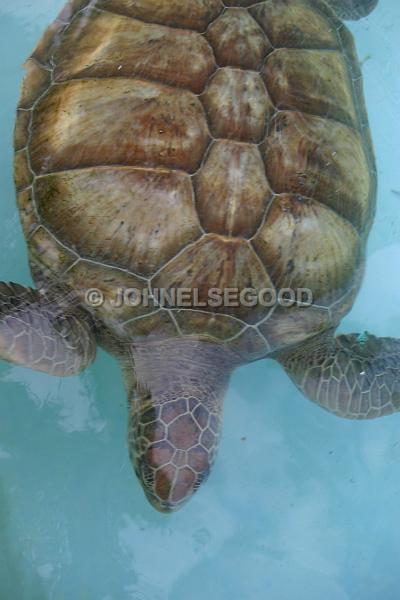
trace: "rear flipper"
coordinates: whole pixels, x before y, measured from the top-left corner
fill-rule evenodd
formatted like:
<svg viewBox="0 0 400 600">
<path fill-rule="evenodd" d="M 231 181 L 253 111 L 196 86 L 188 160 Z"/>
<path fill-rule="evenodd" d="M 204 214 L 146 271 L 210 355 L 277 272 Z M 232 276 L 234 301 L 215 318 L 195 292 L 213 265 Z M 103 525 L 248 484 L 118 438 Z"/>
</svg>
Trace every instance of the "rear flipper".
<svg viewBox="0 0 400 600">
<path fill-rule="evenodd" d="M 71 294 L 65 288 L 58 288 L 45 292 L 29 289 L 16 284 L 0 283 L 0 358 L 19 365 L 59 376 L 66 376 L 76 374 L 88 366 L 95 359 L 96 347 L 95 338 L 86 314 L 77 304 Z"/>
<path fill-rule="evenodd" d="M 391 414 L 400 410 L 400 340 L 389 338 L 379 338 L 367 334 L 359 335 L 353 334 L 334 337 L 331 331 L 319 337 L 311 339 L 300 347 L 282 354 L 278 359 L 299 389 L 309 398 L 327 410 L 339 416 L 352 419 L 369 419 Z"/>
<path fill-rule="evenodd" d="M 346 20 L 357 20 L 366 16 L 376 8 L 379 0 L 325 0 L 328 5 L 335 11 L 339 18 Z"/>
</svg>

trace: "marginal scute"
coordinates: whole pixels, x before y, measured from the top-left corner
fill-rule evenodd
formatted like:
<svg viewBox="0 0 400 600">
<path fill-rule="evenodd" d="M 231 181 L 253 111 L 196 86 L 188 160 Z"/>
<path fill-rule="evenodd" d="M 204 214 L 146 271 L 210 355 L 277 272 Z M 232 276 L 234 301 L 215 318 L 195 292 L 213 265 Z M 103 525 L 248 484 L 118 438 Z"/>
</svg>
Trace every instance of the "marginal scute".
<svg viewBox="0 0 400 600">
<path fill-rule="evenodd" d="M 33 232 L 37 227 L 39 223 L 34 204 L 33 200 L 33 196 L 32 187 L 30 187 L 17 193 L 17 204 L 19 211 L 20 219 L 24 234 L 27 240 Z"/>
<path fill-rule="evenodd" d="M 332 9 L 340 20 L 357 20 L 368 15 L 377 5 L 379 0 L 348 0 L 345 2 L 339 2 L 336 0 L 326 0 L 326 2 Z"/>
<path fill-rule="evenodd" d="M 162 309 L 157 312 L 144 317 L 138 318 L 124 324 L 124 331 L 129 338 L 138 339 L 150 336 L 154 339 L 163 339 L 171 337 L 175 337 L 179 335 L 175 324 L 167 310 Z"/>
<path fill-rule="evenodd" d="M 252 237 L 255 233 L 260 224 L 267 205 L 272 196 L 265 174 L 265 169 L 258 149 L 255 145 L 224 141 L 218 141 L 212 146 L 205 163 L 195 179 L 197 209 L 203 228 L 209 232 L 232 236 Z"/>
<path fill-rule="evenodd" d="M 59 14 L 57 19 L 65 23 L 69 23 L 77 12 L 81 10 L 90 4 L 92 0 L 68 0 L 66 4 Z"/>
<path fill-rule="evenodd" d="M 36 183 L 38 209 L 44 220 L 60 238 L 65 243 L 75 248 L 81 256 L 125 268 L 137 274 L 146 276 L 154 273 L 166 262 L 172 258 L 186 245 L 202 236 L 193 202 L 193 191 L 190 178 L 185 173 L 163 170 L 141 169 L 126 167 L 99 167 L 87 169 L 61 172 L 37 178 Z"/>
<path fill-rule="evenodd" d="M 33 176 L 29 166 L 29 161 L 27 149 L 23 149 L 15 153 L 14 160 L 14 175 L 15 183 L 17 191 L 24 189 L 30 186 L 33 180 Z"/>
<path fill-rule="evenodd" d="M 352 284 L 339 299 L 338 299 L 329 307 L 332 318 L 332 320 L 335 324 L 339 324 L 344 317 L 349 313 L 360 290 L 364 278 L 365 268 L 365 256 L 363 256 L 359 268 L 354 274 L 354 279 Z"/>
<path fill-rule="evenodd" d="M 370 155 L 370 163 L 371 173 L 376 170 L 371 133 L 369 125 L 368 115 L 364 95 L 364 86 L 362 70 L 362 66 L 358 56 L 354 38 L 351 32 L 345 27 L 342 26 L 338 28 L 338 33 L 344 57 L 347 63 L 353 86 L 355 99 L 357 105 L 360 128 L 363 134 L 367 151 Z M 376 176 L 376 172 L 373 174 Z"/>
<path fill-rule="evenodd" d="M 82 77 L 131 77 L 136 76 L 189 89 L 196 93 L 202 92 L 209 77 L 216 67 L 212 51 L 205 39 L 198 32 L 179 30 L 155 24 L 149 24 L 127 17 L 94 11 L 89 20 L 85 13 L 77 17 L 68 29 L 54 55 L 55 69 L 55 79 L 59 81 Z"/>
<path fill-rule="evenodd" d="M 207 89 L 202 98 L 210 124 L 210 130 L 215 138 L 226 138 L 246 142 L 259 143 L 263 138 L 268 120 L 274 112 L 274 108 L 261 77 L 258 73 L 243 70 L 228 68 L 224 68 L 217 71 L 211 80 Z"/>
<path fill-rule="evenodd" d="M 230 66 L 256 70 L 260 68 L 263 60 L 267 54 L 271 49 L 271 45 L 262 30 L 246 9 L 227 9 L 209 28 L 207 32 L 207 37 L 213 48 L 219 67 Z"/>
<path fill-rule="evenodd" d="M 48 27 L 32 54 L 32 57 L 44 66 L 52 67 L 52 60 L 53 54 L 59 44 L 63 32 L 76 13 L 84 8 L 89 4 L 91 0 L 68 0 L 55 21 Z"/>
<path fill-rule="evenodd" d="M 45 91 L 49 87 L 51 80 L 51 76 L 50 71 L 44 68 L 31 58 L 25 64 L 25 76 L 23 80 L 19 104 L 18 108 L 30 109 L 36 101 Z"/>
<path fill-rule="evenodd" d="M 70 266 L 78 260 L 78 256 L 70 250 L 66 248 L 44 227 L 40 225 L 29 239 L 28 246 L 31 260 L 44 272 L 49 276 L 55 278 L 65 273 Z"/>
<path fill-rule="evenodd" d="M 350 79 L 346 63 L 340 52 L 328 50 L 310 50 L 288 49 L 284 48 L 276 50 L 268 56 L 262 72 L 268 90 L 275 105 L 280 109 L 288 109 L 306 112 L 327 118 L 333 118 L 353 126 L 358 126 L 352 95 Z"/>
<path fill-rule="evenodd" d="M 29 135 L 29 127 L 32 113 L 31 111 L 18 109 L 17 112 L 15 127 L 14 132 L 14 147 L 16 151 L 20 150 L 26 147 L 28 143 Z"/>
<path fill-rule="evenodd" d="M 371 204 L 371 183 L 369 169 L 360 135 L 352 129 L 338 122 L 300 113 L 285 111 L 276 115 L 271 123 L 264 150 L 265 164 L 268 177 L 275 192 L 280 193 L 290 192 L 312 197 L 330 207 L 353 224 L 361 232 L 367 229 L 373 211 Z"/>
<path fill-rule="evenodd" d="M 99 0 L 97 7 L 120 14 L 140 19 L 146 22 L 163 24 L 175 27 L 193 29 L 203 33 L 207 27 L 220 13 L 224 9 L 221 0 L 185 0 L 183 3 L 182 0 L 134 0 Z"/>
<path fill-rule="evenodd" d="M 260 319 L 260 314 L 265 314 L 265 308 L 261 306 L 251 307 L 241 304 L 239 294 L 245 290 L 250 289 L 258 290 L 274 287 L 263 265 L 247 242 L 239 238 L 229 238 L 211 234 L 206 236 L 185 250 L 163 268 L 152 281 L 152 287 L 167 290 L 183 288 L 197 290 L 199 300 L 207 305 L 203 310 L 231 315 L 247 322 L 253 322 Z M 224 290 L 234 290 L 232 296 L 224 298 Z M 213 291 L 218 290 L 214 295 Z"/>
<path fill-rule="evenodd" d="M 288 2 L 283 0 L 279 1 L 258 3 L 249 11 L 263 29 L 274 47 L 320 49 L 339 49 L 339 43 L 334 26 L 317 11 L 302 0 L 292 0 Z"/>
<path fill-rule="evenodd" d="M 231 341 L 227 342 L 227 346 L 237 354 L 244 363 L 261 359 L 266 357 L 269 353 L 270 349 L 266 341 L 257 330 L 258 329 L 247 327 L 241 334 Z"/>
<path fill-rule="evenodd" d="M 177 310 L 173 313 L 180 329 L 183 334 L 196 335 L 207 335 L 220 340 L 224 340 L 232 337 L 241 331 L 243 327 L 242 323 L 226 315 L 214 314 L 207 312 L 202 312 L 202 307 L 197 310 Z"/>
<path fill-rule="evenodd" d="M 198 168 L 210 139 L 203 108 L 198 98 L 189 92 L 146 81 L 122 78 L 102 79 L 73 80 L 53 87 L 39 103 L 34 114 L 32 128 L 33 133 L 31 149 L 32 165 L 37 174 L 89 166 L 111 164 L 149 166 L 164 166 L 193 172 Z"/>
<path fill-rule="evenodd" d="M 147 287 L 145 282 L 131 274 L 116 268 L 110 267 L 85 260 L 80 260 L 66 273 L 66 280 L 77 293 L 81 300 L 83 306 L 92 311 L 97 317 L 107 323 L 121 324 L 130 319 L 142 316 L 155 310 L 152 302 L 147 303 L 143 302 L 137 304 L 129 299 L 134 300 L 133 295 L 129 296 L 128 292 L 135 290 L 140 293 Z M 91 289 L 100 291 L 103 297 L 103 302 L 96 306 L 87 295 Z M 121 302 L 121 290 L 123 290 L 123 301 Z"/>
<path fill-rule="evenodd" d="M 341 47 L 343 51 L 343 55 L 348 64 L 352 76 L 353 82 L 358 82 L 357 92 L 358 94 L 358 100 L 364 101 L 363 84 L 362 63 L 359 59 L 356 46 L 355 38 L 349 29 L 340 24 L 337 29 L 338 36 L 340 40 Z M 359 108 L 362 108 L 366 113 L 364 102 L 361 102 Z"/>
<path fill-rule="evenodd" d="M 266 321 L 259 325 L 259 329 L 263 334 L 269 343 L 270 349 L 273 352 L 289 346 L 299 344 L 307 339 L 319 334 L 328 329 L 337 325 L 332 319 L 328 309 L 314 306 L 298 307 L 300 306 L 287 307 L 277 306 L 274 312 Z"/>
<path fill-rule="evenodd" d="M 48 67 L 52 67 L 52 57 L 55 50 L 66 27 L 65 23 L 57 19 L 49 26 L 37 45 L 32 54 L 31 57 L 41 64 Z"/>
<path fill-rule="evenodd" d="M 224 2 L 225 6 L 230 7 L 248 7 L 254 4 L 256 0 L 224 0 Z"/>
<path fill-rule="evenodd" d="M 296 294 L 298 290 L 306 288 L 311 291 L 313 303 L 329 305 L 343 294 L 351 283 L 360 262 L 360 239 L 355 229 L 346 221 L 331 210 L 316 201 L 296 195 L 284 194 L 274 200 L 269 211 L 264 225 L 253 241 L 253 245 L 266 267 L 274 285 L 279 289 L 290 288 Z"/>
</svg>

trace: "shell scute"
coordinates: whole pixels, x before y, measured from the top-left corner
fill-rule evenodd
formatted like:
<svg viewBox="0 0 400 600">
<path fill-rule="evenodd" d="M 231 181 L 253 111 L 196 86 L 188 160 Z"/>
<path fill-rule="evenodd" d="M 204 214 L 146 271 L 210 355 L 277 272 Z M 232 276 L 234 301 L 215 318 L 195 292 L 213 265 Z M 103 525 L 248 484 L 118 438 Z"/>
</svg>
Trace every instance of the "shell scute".
<svg viewBox="0 0 400 600">
<path fill-rule="evenodd" d="M 25 148 L 16 152 L 14 158 L 14 173 L 15 183 L 17 191 L 19 191 L 28 187 L 32 184 L 33 179 L 33 175 L 29 163 L 29 156 L 28 152 L 26 148 Z"/>
<path fill-rule="evenodd" d="M 306 4 L 301 0 L 290 0 L 292 1 L 261 2 L 249 10 L 252 15 L 266 33 L 274 48 L 309 48 L 339 49 L 339 43 L 335 27 L 332 23 L 318 11 Z"/>
<path fill-rule="evenodd" d="M 145 276 L 153 274 L 166 262 L 177 254 L 186 245 L 202 236 L 193 202 L 193 191 L 190 179 L 185 173 L 124 167 L 116 168 L 100 167 L 56 173 L 38 178 L 36 182 L 36 195 L 39 200 L 38 209 L 43 219 L 63 242 L 76 249 L 80 255 L 127 269 L 134 273 Z"/>
<path fill-rule="evenodd" d="M 266 340 L 256 328 L 247 327 L 239 336 L 228 342 L 229 347 L 244 361 L 254 361 L 265 357 L 270 353 L 271 349 Z"/>
<path fill-rule="evenodd" d="M 26 109 L 30 109 L 38 98 L 48 89 L 51 81 L 51 74 L 49 70 L 44 68 L 31 58 L 25 64 L 25 69 L 26 73 L 22 84 L 21 95 L 19 103 L 19 108 Z"/>
<path fill-rule="evenodd" d="M 39 226 L 29 240 L 29 247 L 31 258 L 41 270 L 47 278 L 58 277 L 65 273 L 80 257 L 64 246 L 44 227 Z"/>
<path fill-rule="evenodd" d="M 243 328 L 245 324 L 226 315 L 203 312 L 199 310 L 190 311 L 182 309 L 174 311 L 174 315 L 182 334 L 196 335 L 208 335 L 214 339 L 223 340 L 229 339 L 239 333 Z"/>
<path fill-rule="evenodd" d="M 264 137 L 268 120 L 275 111 L 260 74 L 250 71 L 228 68 L 221 68 L 211 80 L 206 91 L 202 97 L 209 121 L 212 134 L 217 138 L 224 138 L 253 143 L 259 143 Z"/>
<path fill-rule="evenodd" d="M 94 11 L 89 20 L 85 14 L 79 15 L 65 33 L 54 55 L 55 69 L 55 80 L 60 81 L 82 77 L 139 77 L 188 89 L 196 93 L 202 92 L 208 80 L 216 67 L 213 53 L 205 39 L 198 32 L 174 29 L 156 24 L 148 24 L 141 21 L 123 16 Z"/>
<path fill-rule="evenodd" d="M 315 50 L 291 49 L 283 48 L 275 51 L 267 58 L 263 71 L 263 76 L 267 87 L 276 106 L 281 110 L 288 109 L 310 113 L 327 118 L 332 118 L 357 127 L 357 121 L 351 89 L 349 76 L 346 63 L 340 52 L 325 50 Z"/>
<path fill-rule="evenodd" d="M 159 310 L 159 311 L 140 318 L 137 318 L 124 324 L 124 333 L 130 338 L 140 338 L 148 336 L 153 336 L 157 338 L 175 337 L 179 335 L 177 328 L 170 314 L 167 310 Z"/>
<path fill-rule="evenodd" d="M 278 306 L 268 319 L 261 323 L 258 327 L 260 331 L 268 342 L 270 350 L 274 352 L 291 345 L 296 344 L 321 333 L 325 330 L 337 324 L 332 318 L 327 308 L 312 306 L 303 307 L 295 306 L 288 308 Z"/>
<path fill-rule="evenodd" d="M 232 236 L 250 237 L 254 235 L 262 220 L 267 204 L 272 197 L 272 193 L 265 175 L 265 169 L 258 149 L 255 145 L 239 143 L 231 141 L 217 141 L 212 147 L 202 168 L 196 177 L 196 186 L 197 208 L 203 228 L 209 232 Z"/>
<path fill-rule="evenodd" d="M 87 260 L 80 260 L 70 267 L 66 275 L 66 281 L 74 288 L 81 300 L 82 304 L 87 305 L 98 318 L 107 324 L 114 323 L 122 326 L 126 321 L 147 315 L 155 310 L 153 303 L 142 303 L 135 305 L 126 301 L 118 305 L 120 289 L 142 291 L 145 284 L 142 280 L 132 274 L 113 267 L 95 263 Z M 97 306 L 89 306 L 86 296 L 89 289 L 100 290 L 104 301 Z M 114 308 L 117 303 L 119 308 Z"/>
<path fill-rule="evenodd" d="M 217 62 L 220 67 L 227 66 L 237 67 L 256 70 L 260 68 L 263 60 L 267 54 L 272 50 L 272 46 L 263 31 L 246 9 L 227 9 L 209 28 L 207 32 L 207 38 L 212 46 L 216 56 Z"/>
<path fill-rule="evenodd" d="M 372 188 L 369 168 L 360 134 L 347 126 L 335 121 L 291 111 L 282 111 L 272 120 L 263 153 L 268 177 L 275 192 L 280 193 L 291 192 L 314 198 L 333 209 L 350 222 L 361 232 L 366 230 L 371 217 L 371 205 L 370 201 Z"/>
<path fill-rule="evenodd" d="M 239 302 L 238 294 L 246 289 L 258 290 L 273 289 L 273 285 L 268 274 L 263 265 L 249 244 L 244 239 L 225 237 L 212 234 L 201 237 L 199 241 L 185 250 L 162 269 L 152 281 L 152 287 L 166 290 L 181 289 L 197 290 L 199 303 L 205 307 L 201 310 L 227 314 L 248 322 L 253 322 L 259 320 L 266 310 L 263 306 L 250 307 Z M 225 301 L 224 295 L 226 290 L 234 290 L 235 296 L 230 300 Z M 210 290 L 217 290 L 214 303 L 214 297 L 210 296 Z"/>
<path fill-rule="evenodd" d="M 201 301 L 211 288 L 260 290 L 309 285 L 321 306 L 306 312 L 298 307 L 210 306 L 201 310 L 158 310 L 158 305 L 112 313 L 108 303 L 96 313 L 115 337 L 206 335 L 233 349 L 243 361 L 254 360 L 336 324 L 352 304 L 362 273 L 362 249 L 374 213 L 375 169 L 359 67 L 352 37 L 323 0 L 186 0 L 71 0 L 41 40 L 28 65 L 15 132 L 15 170 L 21 219 L 27 237 L 35 233 L 30 259 L 37 282 L 61 272 L 80 293 L 87 282 L 100 287 L 120 281 L 123 286 L 199 289 Z M 57 244 L 78 260 L 64 271 Z M 46 230 L 56 246 L 44 239 Z"/>
<path fill-rule="evenodd" d="M 53 87 L 39 103 L 33 116 L 31 154 L 33 168 L 37 174 L 82 167 L 112 164 L 157 167 L 162 166 L 194 172 L 198 167 L 209 142 L 208 129 L 203 109 L 199 99 L 189 92 L 135 79 L 121 78 L 74 80 Z"/>
<path fill-rule="evenodd" d="M 20 216 L 21 225 L 26 238 L 28 239 L 39 224 L 38 219 L 33 201 L 33 192 L 31 187 L 28 188 L 17 193 L 17 205 L 19 210 Z"/>
<path fill-rule="evenodd" d="M 192 29 L 203 32 L 207 27 L 220 13 L 223 9 L 223 3 L 219 0 L 185 0 L 185 3 L 180 0 L 135 0 L 135 3 L 130 0 L 99 0 L 97 7 L 104 9 L 131 17 L 141 19 L 146 22 L 158 23 L 176 27 Z"/>
<path fill-rule="evenodd" d="M 328 208 L 313 200 L 296 195 L 283 194 L 275 199 L 268 213 L 265 223 L 253 241 L 253 244 L 266 267 L 276 289 L 288 288 L 295 291 L 304 288 L 311 291 L 313 304 L 330 305 L 335 297 L 340 297 L 353 281 L 355 270 L 359 265 L 361 252 L 360 239 L 356 231 L 350 224 Z"/>
<path fill-rule="evenodd" d="M 14 132 L 14 147 L 16 151 L 18 151 L 26 147 L 28 143 L 29 137 L 29 129 L 31 118 L 31 112 L 27 110 L 23 110 L 19 109 L 17 112 L 15 127 Z"/>
</svg>

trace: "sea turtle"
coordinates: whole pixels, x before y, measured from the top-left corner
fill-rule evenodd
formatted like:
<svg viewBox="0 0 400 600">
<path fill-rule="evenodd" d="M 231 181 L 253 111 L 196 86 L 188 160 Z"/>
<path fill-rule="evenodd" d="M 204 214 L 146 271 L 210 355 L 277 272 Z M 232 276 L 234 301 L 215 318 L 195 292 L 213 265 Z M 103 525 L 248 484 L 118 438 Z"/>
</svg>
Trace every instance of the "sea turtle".
<svg viewBox="0 0 400 600">
<path fill-rule="evenodd" d="M 234 367 L 267 357 L 277 360 L 307 397 L 338 416 L 357 419 L 374 418 L 400 409 L 399 341 L 367 335 L 334 335 L 335 329 L 354 301 L 362 279 L 366 242 L 375 211 L 376 172 L 362 90 L 361 74 L 351 35 L 340 19 L 364 17 L 376 4 L 376 0 L 96 0 L 71 0 L 28 59 L 15 130 L 15 173 L 18 203 L 37 290 L 3 282 L 0 287 L 0 357 L 60 377 L 80 372 L 93 361 L 98 343 L 120 358 L 129 395 L 129 448 L 133 464 L 151 503 L 165 513 L 180 508 L 208 475 L 219 442 L 224 394 Z M 239 302 L 210 302 L 216 291 L 241 292 Z M 299 300 L 296 290 L 308 290 L 312 303 Z M 266 289 L 274 303 L 260 301 Z M 185 292 L 178 303 L 171 291 Z"/>
</svg>

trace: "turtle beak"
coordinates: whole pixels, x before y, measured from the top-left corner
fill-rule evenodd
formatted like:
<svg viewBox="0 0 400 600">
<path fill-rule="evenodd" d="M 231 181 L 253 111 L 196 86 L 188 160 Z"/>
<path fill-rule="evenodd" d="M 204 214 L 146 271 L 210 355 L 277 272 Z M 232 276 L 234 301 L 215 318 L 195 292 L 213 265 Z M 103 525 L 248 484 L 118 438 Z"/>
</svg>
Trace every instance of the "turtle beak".
<svg viewBox="0 0 400 600">
<path fill-rule="evenodd" d="M 158 469 L 155 478 L 154 484 L 150 484 L 139 475 L 143 487 L 147 498 L 154 508 L 160 512 L 168 514 L 175 512 L 185 505 L 206 478 L 205 475 L 194 474 L 192 470 L 186 467 L 179 469 L 169 466 L 167 467 L 163 466 Z"/>
</svg>

